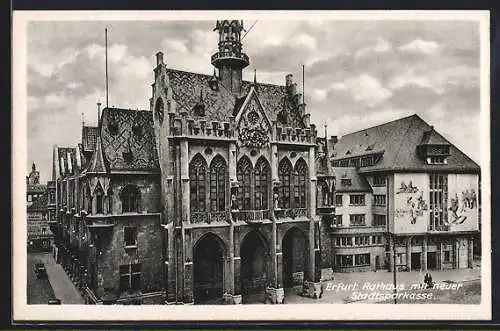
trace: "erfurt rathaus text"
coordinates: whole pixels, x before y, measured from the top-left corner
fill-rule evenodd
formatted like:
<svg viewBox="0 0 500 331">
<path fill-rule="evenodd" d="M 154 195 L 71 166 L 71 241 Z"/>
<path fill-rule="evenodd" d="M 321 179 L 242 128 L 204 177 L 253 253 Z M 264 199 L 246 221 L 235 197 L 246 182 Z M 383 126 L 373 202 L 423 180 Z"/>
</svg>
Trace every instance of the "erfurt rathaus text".
<svg viewBox="0 0 500 331">
<path fill-rule="evenodd" d="M 471 267 L 473 241 L 478 231 L 478 166 L 416 115 L 386 124 L 371 132 L 373 140 L 367 139 L 369 128 L 363 136 L 363 150 L 358 150 L 357 133 L 346 135 L 346 139 L 319 137 L 291 74 L 283 78 L 284 85 L 274 85 L 242 80 L 242 70 L 249 65 L 249 58 L 241 49 L 242 21 L 217 21 L 215 29 L 219 35 L 218 50 L 210 57 L 215 72 L 207 75 L 169 69 L 162 52 L 157 53 L 149 110 L 103 108 L 97 127 L 82 126 L 82 142 L 75 147 L 55 147 L 53 169 L 57 192 L 57 220 L 51 225 L 56 237 L 55 254 L 89 303 L 148 304 L 215 302 L 228 297 L 238 304 L 253 295 L 305 283 L 313 284 L 332 279 L 334 272 L 393 269 L 393 261 L 410 269 Z M 386 141 L 375 136 L 381 131 L 409 136 L 406 146 L 413 158 L 398 171 L 384 163 L 395 158 Z M 460 203 L 463 183 L 471 202 L 464 211 Z M 453 215 L 475 220 L 475 225 L 454 229 L 469 222 L 451 219 Z M 406 207 L 407 197 L 412 195 L 418 206 Z M 457 191 L 456 211 L 444 206 L 452 206 Z M 399 194 L 406 199 L 399 209 Z"/>
</svg>

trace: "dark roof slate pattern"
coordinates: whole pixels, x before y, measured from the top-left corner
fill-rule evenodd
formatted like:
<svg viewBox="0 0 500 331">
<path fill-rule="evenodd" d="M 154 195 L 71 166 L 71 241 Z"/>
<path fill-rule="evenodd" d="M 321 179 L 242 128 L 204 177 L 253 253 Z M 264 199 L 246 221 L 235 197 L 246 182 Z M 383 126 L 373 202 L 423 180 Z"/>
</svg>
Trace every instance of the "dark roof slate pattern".
<svg viewBox="0 0 500 331">
<path fill-rule="evenodd" d="M 104 163 L 109 170 L 150 171 L 155 171 L 159 170 L 159 162 L 153 125 L 153 117 L 151 111 L 111 108 L 104 108 L 101 120 L 101 129 L 102 163 Z M 117 132 L 113 133 L 110 129 L 113 122 L 117 125 Z M 132 158 L 130 163 L 124 155 L 124 154 L 131 152 Z M 133 132 L 134 125 L 141 129 L 139 131 Z M 99 151 L 99 140 L 98 138 L 97 149 Z M 93 153 L 100 158 L 99 153 Z"/>
<path fill-rule="evenodd" d="M 336 181 L 336 192 L 342 193 L 343 192 L 373 192 L 371 187 L 364 177 L 362 177 L 354 167 L 333 167 L 332 170 L 335 175 Z M 341 179 L 350 179 L 351 181 L 350 185 L 346 185 Z"/>
<path fill-rule="evenodd" d="M 480 166 L 434 130 L 431 130 L 432 127 L 417 115 L 413 115 L 377 126 L 345 135 L 334 146 L 332 155 L 334 159 L 339 159 L 364 154 L 366 154 L 369 146 L 373 151 L 385 150 L 383 156 L 379 162 L 372 166 L 359 168 L 361 172 L 380 171 L 429 171 L 480 172 Z M 429 131 L 427 141 L 437 141 L 450 144 L 450 151 L 451 155 L 447 158 L 447 164 L 441 164 L 437 165 L 429 164 L 417 154 L 417 147 L 422 141 L 424 134 Z"/>
</svg>

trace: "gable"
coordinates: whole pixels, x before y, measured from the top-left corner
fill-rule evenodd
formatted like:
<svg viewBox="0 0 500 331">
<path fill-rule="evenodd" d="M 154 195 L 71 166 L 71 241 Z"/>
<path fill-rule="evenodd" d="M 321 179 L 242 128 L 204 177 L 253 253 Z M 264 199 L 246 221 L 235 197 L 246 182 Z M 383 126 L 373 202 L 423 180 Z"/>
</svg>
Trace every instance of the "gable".
<svg viewBox="0 0 500 331">
<path fill-rule="evenodd" d="M 240 146 L 244 146 L 252 148 L 261 148 L 265 147 L 269 144 L 271 136 L 271 124 L 253 86 L 250 91 L 250 92 L 243 103 L 235 119 L 238 139 L 238 143 Z"/>
</svg>

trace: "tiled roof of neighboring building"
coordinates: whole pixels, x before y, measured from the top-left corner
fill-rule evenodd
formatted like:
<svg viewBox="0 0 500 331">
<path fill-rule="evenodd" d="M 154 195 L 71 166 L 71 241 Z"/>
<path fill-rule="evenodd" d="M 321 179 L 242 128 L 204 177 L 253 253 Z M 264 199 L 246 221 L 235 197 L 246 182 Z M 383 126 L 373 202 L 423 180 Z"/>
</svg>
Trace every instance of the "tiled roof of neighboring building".
<svg viewBox="0 0 500 331">
<path fill-rule="evenodd" d="M 356 168 L 350 167 L 333 167 L 333 172 L 336 178 L 336 192 L 372 192 L 371 187 L 364 177 L 360 176 Z"/>
<path fill-rule="evenodd" d="M 47 210 L 48 198 L 47 194 L 45 193 L 44 193 L 35 200 L 31 205 L 27 207 L 27 211 L 29 212 L 42 211 Z"/>
<path fill-rule="evenodd" d="M 146 171 L 159 171 L 159 162 L 153 125 L 153 117 L 151 111 L 111 108 L 104 108 L 101 119 L 100 140 L 102 151 L 102 162 L 109 170 Z M 90 163 L 92 164 L 94 160 L 94 156 Z M 100 154 L 95 156 L 101 158 Z"/>
<path fill-rule="evenodd" d="M 211 75 L 207 75 L 171 69 L 166 69 L 172 91 L 172 95 L 177 105 L 177 111 L 183 111 L 191 112 L 194 107 L 199 101 L 201 94 L 205 106 L 207 119 L 211 120 L 226 121 L 230 115 L 235 117 L 245 98 L 244 96 L 250 91 L 250 85 L 255 84 L 258 96 L 267 114 L 268 118 L 272 121 L 276 120 L 279 112 L 283 110 L 288 120 L 288 126 L 295 127 L 304 127 L 303 119 L 297 110 L 298 101 L 295 95 L 288 93 L 286 86 L 258 83 L 254 83 L 246 81 L 242 81 L 242 94 L 239 99 L 230 92 L 219 81 L 218 90 L 212 90 L 209 85 L 209 81 L 214 77 Z"/>
<path fill-rule="evenodd" d="M 377 126 L 345 135 L 334 146 L 332 155 L 334 160 L 370 153 L 370 151 L 383 151 L 383 155 L 379 162 L 371 166 L 359 168 L 360 172 L 383 171 L 429 171 L 480 172 L 479 165 L 439 134 L 427 123 L 416 114 Z M 431 144 L 436 142 L 449 144 L 451 155 L 447 157 L 447 164 L 427 164 L 426 160 L 420 157 L 417 152 L 417 147 L 423 141 Z"/>
</svg>

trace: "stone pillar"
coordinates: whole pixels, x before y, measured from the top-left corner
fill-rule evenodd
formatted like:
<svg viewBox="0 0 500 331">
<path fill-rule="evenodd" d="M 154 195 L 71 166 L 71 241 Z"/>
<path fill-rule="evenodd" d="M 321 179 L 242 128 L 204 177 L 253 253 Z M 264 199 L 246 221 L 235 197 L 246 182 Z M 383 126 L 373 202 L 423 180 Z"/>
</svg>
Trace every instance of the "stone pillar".
<svg viewBox="0 0 500 331">
<path fill-rule="evenodd" d="M 309 167 L 310 185 L 309 200 L 308 198 L 309 206 L 309 267 L 309 272 L 308 279 L 314 282 L 316 273 L 315 270 L 315 255 L 316 257 L 315 248 L 315 224 L 316 208 L 315 204 L 316 198 L 316 181 L 315 158 L 315 148 L 310 146 L 309 155 Z"/>
<path fill-rule="evenodd" d="M 411 260 L 412 242 L 412 238 L 413 237 L 409 236 L 406 241 L 406 265 L 408 269 L 408 271 L 411 271 Z"/>
<path fill-rule="evenodd" d="M 460 264 L 460 237 L 456 237 L 454 241 L 454 251 L 455 251 L 453 264 L 455 269 L 463 268 L 462 267 Z"/>
<path fill-rule="evenodd" d="M 277 227 L 276 220 L 273 212 L 272 215 L 272 234 L 271 251 L 270 253 L 272 261 L 271 268 L 271 273 L 272 277 L 271 282 L 272 283 L 274 287 L 282 287 L 282 282 L 279 282 L 278 279 L 277 275 L 278 271 L 277 264 L 277 247 L 280 243 L 277 242 Z"/>
<path fill-rule="evenodd" d="M 229 171 L 229 176 L 230 182 L 235 181 L 237 180 L 236 169 L 236 146 L 234 142 L 231 142 L 229 145 L 228 167 Z"/>
<path fill-rule="evenodd" d="M 272 181 L 276 181 L 279 179 L 278 172 L 278 150 L 277 145 L 272 145 L 271 150 L 271 169 Z"/>
<path fill-rule="evenodd" d="M 282 288 L 283 286 L 283 254 L 281 250 L 281 248 L 278 252 L 277 250 L 275 257 L 276 257 L 276 271 L 277 283 L 281 285 Z"/>
<path fill-rule="evenodd" d="M 427 236 L 424 236 L 423 239 L 422 257 L 421 262 L 422 260 L 422 269 L 423 271 L 427 271 L 427 257 L 428 245 Z"/>
<path fill-rule="evenodd" d="M 190 217 L 189 212 L 190 208 L 189 189 L 189 164 L 188 143 L 187 139 L 180 142 L 180 161 L 179 168 L 180 166 L 181 183 L 182 205 L 181 218 L 182 222 L 189 222 Z"/>
<path fill-rule="evenodd" d="M 235 227 L 233 233 L 234 251 L 233 249 L 234 255 L 233 259 L 234 269 L 234 294 L 238 294 L 236 295 L 242 294 L 241 273 L 241 263 L 240 250 L 239 233 L 238 228 Z"/>
<path fill-rule="evenodd" d="M 191 235 L 191 230 L 183 229 L 184 257 L 184 269 L 182 273 L 184 279 L 183 288 L 183 303 L 191 303 L 194 301 L 193 290 L 193 257 Z"/>
<path fill-rule="evenodd" d="M 234 249 L 234 224 L 231 220 L 231 222 L 229 230 L 229 252 L 228 256 L 229 262 L 228 260 L 229 266 L 229 278 L 226 284 L 226 289 L 224 290 L 228 290 L 233 294 L 235 294 L 235 263 L 234 256 L 235 258 Z"/>
<path fill-rule="evenodd" d="M 167 253 L 168 251 L 167 264 L 168 268 L 167 273 L 168 271 L 167 278 L 167 302 L 175 302 L 176 298 L 176 275 L 175 271 L 176 267 L 175 262 L 175 244 L 174 240 L 175 236 L 175 230 L 172 223 L 170 223 L 167 232 L 167 242 L 168 248 Z"/>
</svg>

